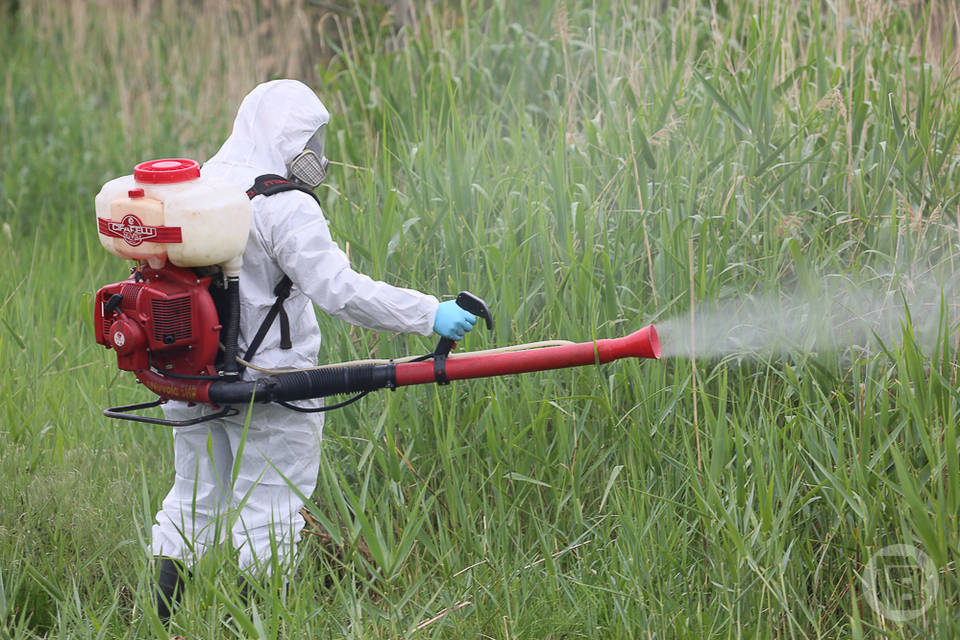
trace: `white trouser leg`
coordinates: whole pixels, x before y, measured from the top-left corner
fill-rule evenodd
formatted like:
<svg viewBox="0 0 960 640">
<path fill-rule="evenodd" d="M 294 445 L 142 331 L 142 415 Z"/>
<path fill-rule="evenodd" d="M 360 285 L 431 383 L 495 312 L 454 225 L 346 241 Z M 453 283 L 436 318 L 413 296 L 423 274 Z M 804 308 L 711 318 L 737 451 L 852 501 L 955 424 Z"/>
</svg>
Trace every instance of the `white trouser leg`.
<svg viewBox="0 0 960 640">
<path fill-rule="evenodd" d="M 257 405 L 245 435 L 242 422 L 243 413 L 231 419 L 237 426 L 228 430 L 232 452 L 240 460 L 237 476 L 233 486 L 232 506 L 240 511 L 231 531 L 233 544 L 239 551 L 240 568 L 270 572 L 273 559 L 282 568 L 291 567 L 298 536 L 305 522 L 299 512 L 305 502 L 300 495 L 309 498 L 315 488 L 319 469 L 320 444 L 323 421 L 322 414 L 301 414 L 273 405 Z"/>
<path fill-rule="evenodd" d="M 220 516 L 225 515 L 228 503 L 230 475 L 233 457 L 227 432 L 230 427 L 220 419 L 194 426 L 174 428 L 175 477 L 173 486 L 163 502 L 152 530 L 151 550 L 154 556 L 164 556 L 182 560 L 189 566 L 211 546 L 218 542 L 218 537 L 222 534 Z M 189 409 L 180 403 L 171 403 L 164 411 L 169 419 L 182 419 L 199 415 L 195 408 Z"/>
</svg>

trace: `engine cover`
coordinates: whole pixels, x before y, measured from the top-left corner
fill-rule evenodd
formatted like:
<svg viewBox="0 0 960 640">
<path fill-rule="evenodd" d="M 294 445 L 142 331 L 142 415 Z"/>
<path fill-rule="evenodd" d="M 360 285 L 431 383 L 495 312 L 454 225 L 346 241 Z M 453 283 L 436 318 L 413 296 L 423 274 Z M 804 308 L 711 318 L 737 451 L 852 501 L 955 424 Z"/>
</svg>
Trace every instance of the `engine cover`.
<svg viewBox="0 0 960 640">
<path fill-rule="evenodd" d="M 95 328 L 97 332 L 97 342 L 116 351 L 120 370 L 141 371 L 152 366 L 161 372 L 183 375 L 216 375 L 214 364 L 218 352 L 221 327 L 213 300 L 208 290 L 210 278 L 198 276 L 189 269 L 168 265 L 160 269 L 144 268 L 126 280 L 105 286 L 99 290 L 95 299 Z"/>
</svg>

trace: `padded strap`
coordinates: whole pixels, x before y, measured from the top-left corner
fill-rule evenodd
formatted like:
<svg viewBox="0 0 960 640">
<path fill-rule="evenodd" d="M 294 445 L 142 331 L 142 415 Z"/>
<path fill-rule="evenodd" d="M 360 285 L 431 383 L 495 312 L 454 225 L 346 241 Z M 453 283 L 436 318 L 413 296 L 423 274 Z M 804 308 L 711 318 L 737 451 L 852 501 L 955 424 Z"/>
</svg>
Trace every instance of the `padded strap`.
<svg viewBox="0 0 960 640">
<path fill-rule="evenodd" d="M 319 204 L 319 200 L 313 190 L 305 185 L 289 180 L 277 174 L 264 174 L 256 178 L 254 183 L 246 192 L 249 198 L 252 199 L 259 195 L 269 196 L 278 193 L 294 190 L 300 191 L 309 195 Z"/>
</svg>

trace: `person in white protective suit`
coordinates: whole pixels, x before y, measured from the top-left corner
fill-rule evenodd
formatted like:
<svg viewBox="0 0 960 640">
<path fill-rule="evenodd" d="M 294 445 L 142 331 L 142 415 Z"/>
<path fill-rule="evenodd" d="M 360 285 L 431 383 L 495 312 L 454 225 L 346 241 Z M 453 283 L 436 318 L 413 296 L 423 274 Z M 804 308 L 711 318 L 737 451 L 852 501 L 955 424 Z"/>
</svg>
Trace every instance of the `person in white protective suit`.
<svg viewBox="0 0 960 640">
<path fill-rule="evenodd" d="M 270 404 L 253 406 L 246 431 L 247 409 L 234 416 L 174 430 L 175 481 L 158 514 L 152 530 L 151 550 L 160 569 L 156 585 L 158 613 L 165 619 L 178 600 L 185 575 L 198 557 L 228 534 L 239 555 L 240 568 L 253 573 L 267 573 L 274 566 L 289 568 L 303 520 L 301 495 L 309 497 L 315 488 L 319 467 L 322 413 L 300 413 Z M 445 336 L 458 341 L 477 319 L 450 301 L 442 303 L 430 295 L 376 281 L 352 269 L 345 254 L 332 239 L 325 216 L 311 195 L 295 190 L 252 198 L 251 227 L 240 276 L 241 308 L 239 352 L 244 353 L 276 299 L 274 288 L 286 273 L 294 284 L 283 306 L 288 317 L 292 348 L 282 349 L 279 323 L 271 325 L 253 361 L 265 368 L 298 368 L 316 366 L 321 337 L 313 306 L 353 324 L 375 330 Z M 259 85 L 241 101 L 231 135 L 202 169 L 204 176 L 229 181 L 248 189 L 261 174 L 277 174 L 315 189 L 326 173 L 323 141 L 329 114 L 312 89 L 294 80 L 278 80 Z M 202 409 L 171 401 L 164 410 L 169 419 L 194 417 Z M 247 369 L 243 376 L 250 380 L 258 374 Z"/>
</svg>

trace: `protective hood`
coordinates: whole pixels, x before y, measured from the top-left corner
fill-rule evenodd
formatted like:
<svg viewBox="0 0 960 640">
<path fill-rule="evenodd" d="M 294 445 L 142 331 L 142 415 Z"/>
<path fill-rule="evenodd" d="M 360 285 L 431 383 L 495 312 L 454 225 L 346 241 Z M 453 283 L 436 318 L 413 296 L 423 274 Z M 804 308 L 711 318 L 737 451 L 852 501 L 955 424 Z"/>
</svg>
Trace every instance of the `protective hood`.
<svg viewBox="0 0 960 640">
<path fill-rule="evenodd" d="M 204 166 L 204 174 L 237 174 L 236 169 L 248 169 L 252 178 L 269 172 L 286 176 L 288 163 L 299 153 L 318 128 L 329 121 L 329 112 L 311 89 L 299 81 L 285 79 L 267 82 L 257 86 L 243 99 L 237 113 L 232 132 L 220 149 Z M 227 177 L 227 175 L 217 175 L 212 177 Z"/>
</svg>

